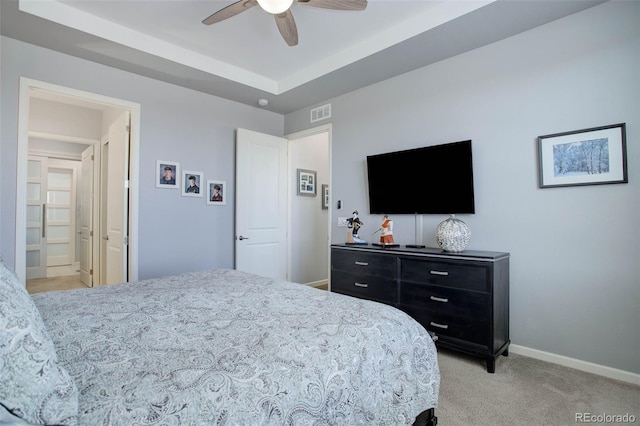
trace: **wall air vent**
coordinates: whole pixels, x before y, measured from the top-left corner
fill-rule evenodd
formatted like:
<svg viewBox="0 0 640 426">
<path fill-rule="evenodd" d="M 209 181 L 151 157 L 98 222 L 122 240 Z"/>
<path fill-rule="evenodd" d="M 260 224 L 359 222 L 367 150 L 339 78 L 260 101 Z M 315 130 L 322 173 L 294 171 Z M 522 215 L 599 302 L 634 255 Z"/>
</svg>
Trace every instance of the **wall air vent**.
<svg viewBox="0 0 640 426">
<path fill-rule="evenodd" d="M 311 123 L 329 118 L 331 117 L 331 104 L 327 104 L 327 105 L 322 106 L 312 109 L 310 113 L 310 121 Z"/>
</svg>

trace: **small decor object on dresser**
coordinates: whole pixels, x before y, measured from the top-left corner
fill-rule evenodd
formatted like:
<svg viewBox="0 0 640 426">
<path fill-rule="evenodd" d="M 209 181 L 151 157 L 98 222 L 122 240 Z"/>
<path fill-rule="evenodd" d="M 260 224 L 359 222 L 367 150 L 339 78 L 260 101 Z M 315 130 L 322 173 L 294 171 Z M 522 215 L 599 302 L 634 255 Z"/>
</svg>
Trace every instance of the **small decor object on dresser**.
<svg viewBox="0 0 640 426">
<path fill-rule="evenodd" d="M 347 244 L 368 244 L 365 240 L 359 238 L 358 233 L 360 227 L 365 224 L 359 219 L 358 214 L 359 214 L 357 210 L 354 210 L 352 214 L 353 214 L 352 218 L 349 218 L 346 220 L 347 226 L 349 229 L 347 237 Z"/>
<path fill-rule="evenodd" d="M 440 248 L 447 252 L 453 252 L 455 253 L 462 252 L 467 248 L 470 238 L 471 232 L 469 226 L 461 220 L 456 218 L 453 213 L 449 218 L 440 223 L 437 227 L 436 232 L 436 241 Z"/>
<path fill-rule="evenodd" d="M 387 244 L 394 244 L 393 233 L 393 221 L 385 214 L 383 217 L 383 222 L 381 225 L 381 230 L 380 243 Z"/>
<path fill-rule="evenodd" d="M 381 232 L 380 236 L 379 243 L 373 245 L 384 247 L 398 247 L 399 245 L 394 243 L 393 232 L 393 222 L 386 213 L 383 217 L 383 221 L 379 229 L 374 232 L 374 234 L 379 231 Z"/>
</svg>

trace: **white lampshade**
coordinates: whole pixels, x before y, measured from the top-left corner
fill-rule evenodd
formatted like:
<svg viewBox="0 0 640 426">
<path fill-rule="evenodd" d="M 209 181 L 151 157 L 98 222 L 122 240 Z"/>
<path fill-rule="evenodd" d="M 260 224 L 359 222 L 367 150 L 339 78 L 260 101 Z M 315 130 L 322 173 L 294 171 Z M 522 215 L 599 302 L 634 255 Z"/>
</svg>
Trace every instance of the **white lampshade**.
<svg viewBox="0 0 640 426">
<path fill-rule="evenodd" d="M 293 2 L 293 0 L 257 0 L 259 5 L 267 12 L 273 14 L 279 14 L 284 12 L 289 9 Z"/>
</svg>

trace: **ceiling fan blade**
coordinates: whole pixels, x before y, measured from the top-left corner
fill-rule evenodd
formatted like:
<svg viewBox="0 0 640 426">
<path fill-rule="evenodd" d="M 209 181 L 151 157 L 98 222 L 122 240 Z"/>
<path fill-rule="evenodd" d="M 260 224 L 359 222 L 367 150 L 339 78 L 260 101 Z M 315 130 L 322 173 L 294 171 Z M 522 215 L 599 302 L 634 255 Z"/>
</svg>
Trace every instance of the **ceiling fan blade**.
<svg viewBox="0 0 640 426">
<path fill-rule="evenodd" d="M 250 8 L 256 4 L 256 0 L 240 0 L 214 13 L 201 22 L 206 25 L 210 25 L 221 21 L 234 16 Z"/>
<path fill-rule="evenodd" d="M 275 15 L 276 24 L 282 36 L 286 42 L 290 46 L 296 46 L 298 43 L 298 35 L 297 28 L 292 14 L 290 9 L 280 14 Z"/>
<path fill-rule="evenodd" d="M 298 0 L 298 4 L 312 6 L 321 8 L 341 10 L 362 10 L 366 9 L 367 5 L 367 0 Z"/>
</svg>

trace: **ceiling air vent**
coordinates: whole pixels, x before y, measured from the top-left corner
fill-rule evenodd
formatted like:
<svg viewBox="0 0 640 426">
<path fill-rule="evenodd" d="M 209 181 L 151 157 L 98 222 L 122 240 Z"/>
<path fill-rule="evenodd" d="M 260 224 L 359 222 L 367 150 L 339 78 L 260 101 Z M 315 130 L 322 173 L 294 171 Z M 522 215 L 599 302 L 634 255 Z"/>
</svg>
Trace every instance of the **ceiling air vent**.
<svg viewBox="0 0 640 426">
<path fill-rule="evenodd" d="M 329 118 L 331 117 L 331 104 L 328 104 L 323 106 L 312 109 L 310 113 L 310 119 L 311 123 Z"/>
</svg>

